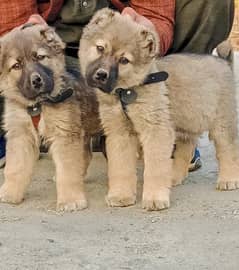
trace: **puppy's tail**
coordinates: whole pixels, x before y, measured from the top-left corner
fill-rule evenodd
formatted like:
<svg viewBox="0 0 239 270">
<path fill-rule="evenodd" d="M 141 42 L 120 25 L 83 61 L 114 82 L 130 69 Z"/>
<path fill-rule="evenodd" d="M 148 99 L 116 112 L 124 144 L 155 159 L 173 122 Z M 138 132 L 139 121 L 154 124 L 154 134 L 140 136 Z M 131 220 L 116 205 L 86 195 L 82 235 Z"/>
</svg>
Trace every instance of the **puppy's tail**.
<svg viewBox="0 0 239 270">
<path fill-rule="evenodd" d="M 224 41 L 218 45 L 216 49 L 217 55 L 221 58 L 225 60 L 229 63 L 231 67 L 233 67 L 234 55 L 233 47 L 232 46 L 230 41 L 228 40 L 226 40 Z"/>
</svg>

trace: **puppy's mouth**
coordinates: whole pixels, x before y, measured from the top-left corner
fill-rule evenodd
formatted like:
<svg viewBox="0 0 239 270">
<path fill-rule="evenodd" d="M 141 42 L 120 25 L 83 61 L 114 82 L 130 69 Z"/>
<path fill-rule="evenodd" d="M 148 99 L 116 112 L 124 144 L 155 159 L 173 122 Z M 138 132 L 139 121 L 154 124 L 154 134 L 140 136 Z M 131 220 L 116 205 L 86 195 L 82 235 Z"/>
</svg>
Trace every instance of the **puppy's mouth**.
<svg viewBox="0 0 239 270">
<path fill-rule="evenodd" d="M 86 81 L 89 86 L 95 88 L 97 88 L 103 92 L 109 94 L 111 94 L 115 87 L 117 83 L 118 77 L 118 66 L 114 65 L 109 68 L 99 67 L 98 65 L 95 69 L 89 68 L 86 72 Z"/>
<path fill-rule="evenodd" d="M 113 87 L 109 84 L 106 83 L 106 84 L 98 82 L 95 82 L 95 81 L 91 79 L 87 79 L 87 84 L 91 87 L 96 88 L 100 90 L 105 93 L 109 94 L 113 91 L 114 87 Z"/>
<path fill-rule="evenodd" d="M 53 71 L 48 68 L 45 66 L 38 64 L 37 64 L 30 66 L 32 68 L 23 70 L 22 75 L 19 82 L 18 83 L 18 87 L 24 97 L 31 100 L 48 95 L 53 91 L 54 87 L 54 80 Z"/>
</svg>

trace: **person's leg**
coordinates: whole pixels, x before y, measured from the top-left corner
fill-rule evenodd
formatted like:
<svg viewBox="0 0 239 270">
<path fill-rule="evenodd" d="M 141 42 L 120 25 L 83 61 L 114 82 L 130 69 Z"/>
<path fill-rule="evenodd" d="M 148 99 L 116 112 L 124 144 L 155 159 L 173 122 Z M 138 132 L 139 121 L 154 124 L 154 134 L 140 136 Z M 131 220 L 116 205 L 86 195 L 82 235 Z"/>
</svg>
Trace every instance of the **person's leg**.
<svg viewBox="0 0 239 270">
<path fill-rule="evenodd" d="M 232 27 L 234 15 L 234 0 L 176 0 L 176 20 L 173 44 L 170 53 L 184 52 L 193 53 L 211 53 L 214 48 L 220 43 L 228 37 Z"/>
<path fill-rule="evenodd" d="M 2 168 L 5 164 L 5 158 L 6 148 L 6 144 L 5 137 L 4 136 L 5 132 L 3 128 L 3 121 L 4 105 L 4 99 L 1 95 L 0 98 L 0 168 Z"/>
</svg>

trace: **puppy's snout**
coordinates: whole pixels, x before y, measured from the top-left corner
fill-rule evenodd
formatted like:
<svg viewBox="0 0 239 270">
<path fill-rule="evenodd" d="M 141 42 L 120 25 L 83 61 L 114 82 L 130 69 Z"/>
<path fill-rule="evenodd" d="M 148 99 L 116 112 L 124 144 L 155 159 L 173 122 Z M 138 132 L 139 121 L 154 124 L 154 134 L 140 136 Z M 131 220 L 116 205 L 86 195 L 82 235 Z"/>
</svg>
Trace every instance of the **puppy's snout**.
<svg viewBox="0 0 239 270">
<path fill-rule="evenodd" d="M 104 69 L 98 69 L 95 73 L 94 79 L 97 81 L 105 82 L 109 77 L 109 75 L 108 71 L 107 71 Z"/>
<path fill-rule="evenodd" d="M 31 74 L 31 84 L 34 89 L 38 90 L 42 88 L 43 84 L 43 80 L 40 74 L 36 72 L 35 72 Z"/>
</svg>

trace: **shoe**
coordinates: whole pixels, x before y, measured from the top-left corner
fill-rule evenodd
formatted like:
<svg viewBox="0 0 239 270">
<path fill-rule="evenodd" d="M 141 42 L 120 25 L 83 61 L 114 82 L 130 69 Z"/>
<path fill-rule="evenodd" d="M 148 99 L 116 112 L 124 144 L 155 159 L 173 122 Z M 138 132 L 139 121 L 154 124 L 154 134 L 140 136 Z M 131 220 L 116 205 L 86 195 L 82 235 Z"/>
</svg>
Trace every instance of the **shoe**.
<svg viewBox="0 0 239 270">
<path fill-rule="evenodd" d="M 106 148 L 105 143 L 105 139 L 106 139 L 104 135 L 100 134 L 99 134 L 95 136 L 94 136 L 92 140 L 92 151 L 95 152 L 102 152 L 104 155 L 107 160 Z"/>
<path fill-rule="evenodd" d="M 5 166 L 6 158 L 5 159 L 6 151 L 6 141 L 3 135 L 0 138 L 0 168 L 3 168 Z"/>
<path fill-rule="evenodd" d="M 192 172 L 197 170 L 202 167 L 202 161 L 201 163 L 200 153 L 198 149 L 196 148 L 195 147 L 194 155 L 189 165 L 189 172 Z"/>
</svg>

